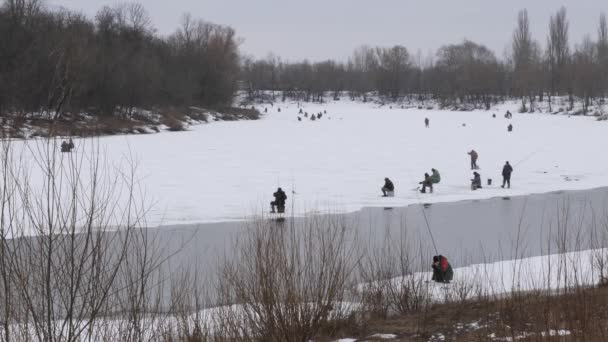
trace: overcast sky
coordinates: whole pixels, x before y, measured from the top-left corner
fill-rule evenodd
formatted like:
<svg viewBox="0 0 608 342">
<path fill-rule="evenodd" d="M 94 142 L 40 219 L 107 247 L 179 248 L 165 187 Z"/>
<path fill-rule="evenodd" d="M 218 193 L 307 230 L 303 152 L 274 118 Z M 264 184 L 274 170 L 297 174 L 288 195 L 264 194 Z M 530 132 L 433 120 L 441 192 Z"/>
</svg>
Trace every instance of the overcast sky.
<svg viewBox="0 0 608 342">
<path fill-rule="evenodd" d="M 307 0 L 301 1 L 273 0 L 141 0 L 151 17 L 156 28 L 162 34 L 171 34 L 178 26 L 182 15 L 188 12 L 197 17 L 216 23 L 233 26 L 242 40 L 241 51 L 259 58 L 272 53 L 291 61 L 305 59 L 316 61 L 330 58 L 345 60 L 357 46 L 364 44 L 381 46 L 404 45 L 414 54 L 420 50 L 424 56 L 445 44 L 461 42 L 464 38 L 487 45 L 501 57 L 509 44 L 516 21 L 517 12 L 524 7 L 528 9 L 533 36 L 545 45 L 549 17 L 563 5 L 567 8 L 570 25 L 570 40 L 572 44 L 581 41 L 584 35 L 589 34 L 595 39 L 600 11 L 608 13 L 608 0 L 437 0 L 433 1 L 389 0 Z M 83 12 L 92 17 L 101 6 L 117 4 L 117 1 L 95 0 L 45 0 L 50 7 L 64 7 Z"/>
</svg>

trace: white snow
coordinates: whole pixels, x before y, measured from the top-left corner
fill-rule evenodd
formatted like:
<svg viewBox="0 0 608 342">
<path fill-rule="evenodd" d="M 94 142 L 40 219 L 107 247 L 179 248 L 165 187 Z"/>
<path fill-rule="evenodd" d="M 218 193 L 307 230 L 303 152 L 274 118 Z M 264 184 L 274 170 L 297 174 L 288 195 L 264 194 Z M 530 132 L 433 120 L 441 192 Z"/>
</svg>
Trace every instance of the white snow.
<svg viewBox="0 0 608 342">
<path fill-rule="evenodd" d="M 532 257 L 485 264 L 477 264 L 454 269 L 454 278 L 452 283 L 447 285 L 436 283 L 430 280 L 432 276 L 432 272 L 421 272 L 406 276 L 391 279 L 397 290 L 402 281 L 406 288 L 412 281 L 419 282 L 429 281 L 423 294 L 438 302 L 472 299 L 482 296 L 497 296 L 508 295 L 512 293 L 539 290 L 549 293 L 560 289 L 591 286 L 599 284 L 602 277 L 608 270 L 599 268 L 608 260 L 608 249 L 594 249 L 590 250 Z M 359 290 L 364 290 L 371 285 L 361 283 Z"/>
<path fill-rule="evenodd" d="M 385 339 L 396 339 L 397 337 L 397 335 L 393 334 L 387 334 L 377 333 L 379 334 L 374 334 L 370 336 L 370 338 Z"/>
<path fill-rule="evenodd" d="M 323 104 L 304 104 L 303 110 L 311 114 L 327 111 L 321 120 L 297 119 L 299 109 L 295 103 L 259 106 L 262 112 L 268 106 L 268 114 L 258 121 L 218 122 L 193 126 L 186 132 L 164 132 L 160 134 L 104 137 L 98 141 L 112 163 L 132 154 L 138 165 L 138 179 L 145 190 L 146 198 L 153 206 L 147 217 L 149 224 L 175 224 L 241 220 L 249 216 L 268 211 L 273 192 L 280 186 L 287 191 L 289 212 L 293 206 L 298 215 L 314 210 L 332 212 L 354 211 L 366 206 L 403 206 L 421 202 L 442 202 L 548 192 L 558 190 L 586 189 L 608 185 L 608 158 L 604 158 L 608 124 L 588 117 L 542 114 L 517 114 L 515 102 L 487 111 L 461 112 L 392 108 L 375 104 L 344 100 Z M 482 179 L 493 178 L 493 185 L 477 191 L 470 191 L 471 172 L 467 152 L 472 149 L 478 150 Z M 434 167 L 442 173 L 442 183 L 436 186 L 434 194 L 420 194 L 414 190 L 424 174 Z M 507 159 L 515 168 L 512 179 L 513 190 L 500 189 L 502 166 Z M 396 184 L 395 198 L 380 198 L 384 177 L 388 177 Z M 81 142 L 78 138 L 76 153 L 88 153 Z M 515 114 L 511 121 L 502 117 L 507 108 Z M 430 129 L 424 129 L 424 117 L 430 118 Z M 507 132 L 508 123 L 515 125 L 512 133 Z"/>
<path fill-rule="evenodd" d="M 571 332 L 567 330 L 559 329 L 561 330 L 550 330 L 547 332 L 541 332 L 541 334 L 543 337 L 548 336 L 566 336 L 571 335 Z"/>
</svg>

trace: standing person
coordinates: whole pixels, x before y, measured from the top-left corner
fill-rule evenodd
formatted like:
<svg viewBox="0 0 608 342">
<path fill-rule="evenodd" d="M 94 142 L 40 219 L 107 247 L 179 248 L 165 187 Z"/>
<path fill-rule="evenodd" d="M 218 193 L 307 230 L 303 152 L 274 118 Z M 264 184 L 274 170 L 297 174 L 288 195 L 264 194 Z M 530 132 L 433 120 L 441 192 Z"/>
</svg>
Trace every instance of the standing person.
<svg viewBox="0 0 608 342">
<path fill-rule="evenodd" d="M 447 258 L 441 255 L 433 256 L 433 261 L 432 265 L 433 273 L 432 280 L 439 283 L 449 283 L 453 278 L 453 270 Z"/>
<path fill-rule="evenodd" d="M 72 150 L 73 150 L 75 146 L 73 141 L 72 138 L 69 138 L 68 147 L 68 152 L 72 152 Z"/>
<path fill-rule="evenodd" d="M 428 128 L 429 128 L 430 120 L 427 118 L 425 118 L 425 127 Z"/>
<path fill-rule="evenodd" d="M 279 214 L 280 213 L 284 213 L 285 211 L 285 204 L 287 197 L 284 191 L 279 187 L 275 193 L 273 195 L 275 199 L 275 200 L 270 203 L 271 205 L 271 213 L 275 213 L 275 206 Z"/>
<path fill-rule="evenodd" d="M 470 155 L 471 166 L 471 170 L 474 170 L 479 169 L 478 164 L 477 166 L 478 154 L 473 148 L 468 154 Z"/>
<path fill-rule="evenodd" d="M 472 190 L 476 190 L 482 188 L 481 181 L 481 177 L 479 173 L 478 172 L 474 172 L 474 177 L 471 181 L 471 188 Z"/>
<path fill-rule="evenodd" d="M 510 124 L 508 126 L 508 132 L 512 132 L 513 128 L 513 126 L 514 125 Z"/>
<path fill-rule="evenodd" d="M 510 185 L 511 175 L 513 171 L 513 169 L 511 165 L 510 165 L 508 161 L 507 160 L 505 164 L 503 167 L 502 174 L 503 178 L 503 182 L 501 187 L 503 188 L 505 187 L 505 183 L 510 189 Z"/>
<path fill-rule="evenodd" d="M 430 193 L 433 193 L 433 183 L 431 177 L 428 173 L 425 173 L 424 178 L 424 180 L 418 184 L 422 184 L 422 189 L 419 191 L 422 193 L 426 193 L 426 190 L 427 186 L 430 190 Z"/>
<path fill-rule="evenodd" d="M 394 185 L 390 179 L 389 178 L 385 178 L 385 183 L 383 187 L 381 189 L 383 193 L 383 197 L 388 197 L 389 193 L 393 193 L 394 191 Z"/>
</svg>

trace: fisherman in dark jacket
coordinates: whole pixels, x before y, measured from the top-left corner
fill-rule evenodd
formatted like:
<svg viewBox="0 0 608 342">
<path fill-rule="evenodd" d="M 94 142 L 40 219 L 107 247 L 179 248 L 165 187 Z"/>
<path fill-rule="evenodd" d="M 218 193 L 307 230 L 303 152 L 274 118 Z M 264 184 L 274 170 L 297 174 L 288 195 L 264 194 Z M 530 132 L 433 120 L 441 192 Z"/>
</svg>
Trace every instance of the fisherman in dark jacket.
<svg viewBox="0 0 608 342">
<path fill-rule="evenodd" d="M 470 155 L 471 167 L 472 171 L 473 170 L 479 169 L 478 164 L 477 166 L 478 154 L 474 149 L 467 153 Z"/>
<path fill-rule="evenodd" d="M 479 173 L 478 172 L 474 172 L 474 178 L 472 179 L 471 188 L 472 190 L 476 190 L 482 188 L 481 181 L 481 177 Z"/>
<path fill-rule="evenodd" d="M 430 190 L 430 193 L 433 193 L 433 184 L 431 176 L 427 173 L 425 173 L 424 178 L 424 180 L 418 184 L 422 184 L 422 189 L 419 191 L 422 193 L 426 193 L 426 190 L 427 186 Z"/>
<path fill-rule="evenodd" d="M 394 184 L 390 180 L 389 178 L 385 178 L 385 183 L 383 187 L 381 189 L 383 193 L 383 197 L 387 197 L 389 195 L 389 191 L 390 193 L 394 192 Z"/>
<path fill-rule="evenodd" d="M 280 213 L 284 213 L 285 211 L 285 204 L 287 197 L 284 191 L 279 187 L 275 193 L 273 195 L 275 199 L 275 200 L 270 203 L 271 205 L 271 213 L 275 213 L 275 206 L 277 209 L 279 214 Z"/>
<path fill-rule="evenodd" d="M 513 171 L 513 169 L 511 165 L 510 165 L 508 161 L 506 161 L 506 163 L 503 167 L 502 173 L 503 179 L 503 183 L 501 187 L 503 188 L 505 187 L 505 183 L 510 189 L 510 185 L 511 175 Z"/>
<path fill-rule="evenodd" d="M 441 283 L 449 283 L 453 278 L 453 271 L 452 267 L 448 261 L 447 258 L 441 255 L 433 256 L 433 261 L 432 265 L 433 273 L 432 280 Z"/>
</svg>

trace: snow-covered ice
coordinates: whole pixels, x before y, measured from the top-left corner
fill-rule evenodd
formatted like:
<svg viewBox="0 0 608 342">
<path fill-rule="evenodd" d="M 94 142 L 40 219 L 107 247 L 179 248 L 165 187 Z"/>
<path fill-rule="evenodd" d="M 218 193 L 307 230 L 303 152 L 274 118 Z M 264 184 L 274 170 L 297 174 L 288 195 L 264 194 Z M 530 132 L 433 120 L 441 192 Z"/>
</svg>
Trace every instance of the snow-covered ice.
<svg viewBox="0 0 608 342">
<path fill-rule="evenodd" d="M 215 122 L 194 126 L 188 132 L 165 132 L 160 134 L 104 137 L 98 140 L 112 161 L 133 155 L 138 165 L 138 178 L 145 189 L 146 199 L 154 205 L 146 218 L 150 224 L 170 224 L 212 222 L 242 219 L 268 210 L 273 193 L 279 185 L 288 192 L 288 211 L 294 206 L 297 215 L 313 210 L 335 212 L 354 211 L 366 206 L 403 206 L 420 202 L 442 202 L 547 192 L 558 190 L 585 189 L 608 185 L 608 160 L 605 156 L 605 145 L 608 135 L 608 122 L 598 122 L 594 118 L 544 114 L 516 114 L 517 103 L 502 105 L 490 111 L 456 112 L 450 111 L 407 109 L 346 100 L 321 104 L 304 104 L 303 110 L 311 114 L 327 111 L 321 120 L 297 119 L 299 109 L 295 103 L 258 107 L 268 107 L 268 112 L 260 121 Z M 467 152 L 472 149 L 478 150 L 482 179 L 493 178 L 493 185 L 477 191 L 471 191 L 469 185 L 471 174 Z M 415 190 L 424 173 L 435 167 L 442 173 L 442 183 L 436 186 L 434 194 L 420 194 Z M 500 189 L 502 166 L 507 159 L 514 167 L 511 190 Z M 388 177 L 396 184 L 395 198 L 380 198 L 384 177 Z M 507 108 L 515 113 L 512 121 L 502 117 Z M 76 139 L 77 153 L 86 153 L 80 143 Z M 424 117 L 430 118 L 430 129 L 424 129 Z M 515 125 L 512 133 L 507 132 L 508 123 Z"/>
</svg>

